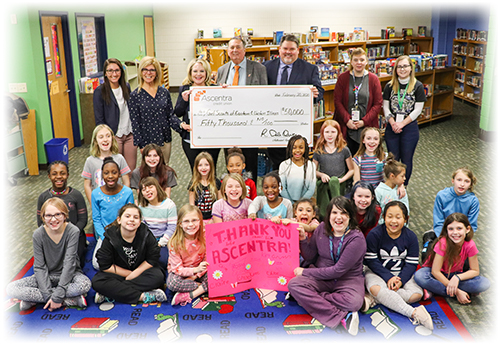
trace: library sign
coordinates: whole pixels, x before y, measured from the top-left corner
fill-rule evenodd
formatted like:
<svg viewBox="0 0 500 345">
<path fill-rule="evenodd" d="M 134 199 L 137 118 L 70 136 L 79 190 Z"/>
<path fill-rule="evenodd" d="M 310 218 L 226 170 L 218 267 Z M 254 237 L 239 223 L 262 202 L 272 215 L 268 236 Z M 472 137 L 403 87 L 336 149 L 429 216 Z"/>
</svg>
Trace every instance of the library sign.
<svg viewBox="0 0 500 345">
<path fill-rule="evenodd" d="M 244 147 L 286 147 L 290 137 L 299 134 L 307 138 L 308 143 L 312 143 L 313 135 L 313 95 L 310 86 L 286 85 L 288 86 L 241 86 L 215 87 L 193 87 L 190 97 L 191 148 Z"/>
</svg>

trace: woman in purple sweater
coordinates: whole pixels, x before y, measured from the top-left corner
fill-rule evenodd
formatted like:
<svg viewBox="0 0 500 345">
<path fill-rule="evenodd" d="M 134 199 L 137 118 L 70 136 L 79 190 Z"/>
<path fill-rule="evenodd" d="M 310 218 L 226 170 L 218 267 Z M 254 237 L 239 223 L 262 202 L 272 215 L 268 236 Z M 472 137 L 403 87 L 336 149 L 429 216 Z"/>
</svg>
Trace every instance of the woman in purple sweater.
<svg viewBox="0 0 500 345">
<path fill-rule="evenodd" d="M 297 267 L 294 271 L 295 277 L 290 280 L 288 288 L 293 298 L 312 316 L 324 325 L 334 329 L 341 323 L 351 335 L 356 335 L 358 331 L 359 319 L 357 311 L 361 308 L 364 296 L 363 260 L 366 250 L 366 242 L 362 233 L 358 230 L 354 207 L 348 199 L 342 196 L 332 198 L 328 206 L 325 219 L 314 232 L 312 237 L 308 238 L 303 230 L 299 230 L 301 256 L 307 261 L 314 263 L 307 268 Z"/>
</svg>

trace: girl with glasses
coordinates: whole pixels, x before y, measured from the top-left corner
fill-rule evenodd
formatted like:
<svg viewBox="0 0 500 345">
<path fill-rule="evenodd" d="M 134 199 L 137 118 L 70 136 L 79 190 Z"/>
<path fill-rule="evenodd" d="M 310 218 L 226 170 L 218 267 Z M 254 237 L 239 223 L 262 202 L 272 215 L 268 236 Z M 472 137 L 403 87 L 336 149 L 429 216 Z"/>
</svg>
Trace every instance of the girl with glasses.
<svg viewBox="0 0 500 345">
<path fill-rule="evenodd" d="M 87 305 L 84 295 L 89 291 L 91 286 L 90 279 L 82 273 L 80 262 L 77 251 L 79 242 L 80 230 L 74 225 L 68 222 L 69 211 L 65 203 L 58 196 L 47 200 L 41 207 L 40 214 L 43 224 L 33 233 L 33 248 L 34 256 L 33 275 L 10 283 L 6 288 L 7 295 L 20 301 L 20 310 L 27 310 L 39 303 L 44 304 L 43 308 L 51 312 L 65 306 L 77 306 L 85 309 Z"/>
</svg>

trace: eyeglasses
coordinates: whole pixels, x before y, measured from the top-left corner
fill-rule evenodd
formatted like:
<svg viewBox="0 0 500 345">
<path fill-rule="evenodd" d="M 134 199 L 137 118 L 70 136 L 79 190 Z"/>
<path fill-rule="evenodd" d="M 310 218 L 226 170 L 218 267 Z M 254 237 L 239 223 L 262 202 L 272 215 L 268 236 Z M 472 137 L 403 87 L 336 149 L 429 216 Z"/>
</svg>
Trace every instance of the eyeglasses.
<svg viewBox="0 0 500 345">
<path fill-rule="evenodd" d="M 117 74 L 121 72 L 119 69 L 115 69 L 117 70 L 106 70 L 106 73 L 111 74 L 109 75 L 113 74 Z"/>
<path fill-rule="evenodd" d="M 60 220 L 66 216 L 62 213 L 57 213 L 52 215 L 50 214 L 46 214 L 45 213 L 44 218 L 46 221 L 50 221 L 52 218 L 56 218 L 56 220 Z"/>
<path fill-rule="evenodd" d="M 200 219 L 196 219 L 192 220 L 184 220 L 183 219 L 182 224 L 187 225 L 189 225 L 191 223 L 196 224 L 200 223 Z"/>
<path fill-rule="evenodd" d="M 156 69 L 149 69 L 143 68 L 142 71 L 144 73 L 149 73 L 154 74 L 156 73 Z"/>
<path fill-rule="evenodd" d="M 406 69 L 412 66 L 410 65 L 400 65 L 396 67 L 398 68 L 396 69 Z"/>
</svg>

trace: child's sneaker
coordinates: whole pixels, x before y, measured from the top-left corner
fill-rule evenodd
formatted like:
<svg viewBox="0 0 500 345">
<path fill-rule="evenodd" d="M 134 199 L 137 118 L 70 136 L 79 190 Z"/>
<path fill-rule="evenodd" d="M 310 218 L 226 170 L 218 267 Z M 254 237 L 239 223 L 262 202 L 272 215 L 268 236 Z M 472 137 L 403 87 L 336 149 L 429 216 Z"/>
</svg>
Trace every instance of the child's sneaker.
<svg viewBox="0 0 500 345">
<path fill-rule="evenodd" d="M 371 308 L 375 306 L 376 304 L 374 297 L 369 293 L 365 293 L 363 304 L 360 310 L 361 312 L 365 313 Z"/>
<path fill-rule="evenodd" d="M 75 306 L 83 308 L 85 308 L 87 307 L 87 303 L 85 298 L 84 295 L 81 295 L 76 297 L 70 298 L 65 298 L 63 301 L 63 305 L 66 306 Z"/>
<path fill-rule="evenodd" d="M 97 292 L 96 291 L 94 300 L 95 304 L 100 304 L 104 302 L 112 303 L 115 301 L 111 299 Z"/>
<path fill-rule="evenodd" d="M 142 302 L 146 304 L 147 304 L 155 302 L 163 302 L 167 300 L 165 293 L 165 292 L 160 289 L 157 289 L 144 293 L 144 298 Z"/>
<path fill-rule="evenodd" d="M 177 292 L 173 297 L 171 303 L 172 306 L 180 304 L 181 306 L 185 306 L 186 304 L 191 303 L 192 300 L 189 293 L 187 292 Z"/>
<path fill-rule="evenodd" d="M 23 301 L 21 300 L 19 305 L 20 311 L 24 311 L 29 309 L 36 305 L 36 303 L 25 301 Z"/>
<path fill-rule="evenodd" d="M 420 306 L 416 308 L 413 314 L 413 319 L 412 323 L 415 325 L 420 324 L 426 328 L 432 331 L 433 329 L 433 323 L 432 319 L 430 315 L 427 311 L 424 306 Z"/>
<path fill-rule="evenodd" d="M 347 331 L 347 332 L 353 336 L 356 336 L 358 332 L 359 326 L 359 317 L 358 312 L 349 312 L 346 316 L 341 322 L 344 327 Z"/>
<path fill-rule="evenodd" d="M 428 300 L 432 298 L 433 295 L 434 294 L 426 289 L 423 289 L 423 300 Z"/>
</svg>

